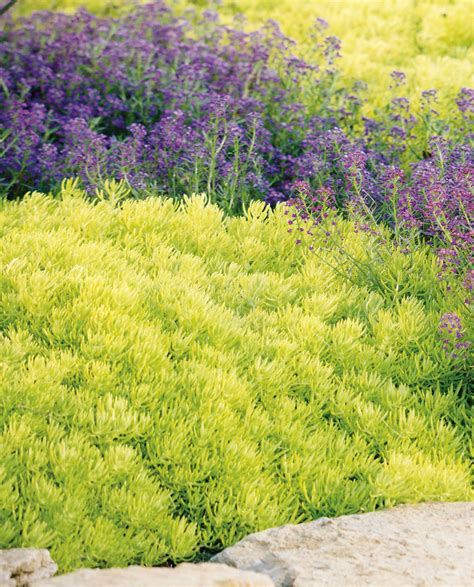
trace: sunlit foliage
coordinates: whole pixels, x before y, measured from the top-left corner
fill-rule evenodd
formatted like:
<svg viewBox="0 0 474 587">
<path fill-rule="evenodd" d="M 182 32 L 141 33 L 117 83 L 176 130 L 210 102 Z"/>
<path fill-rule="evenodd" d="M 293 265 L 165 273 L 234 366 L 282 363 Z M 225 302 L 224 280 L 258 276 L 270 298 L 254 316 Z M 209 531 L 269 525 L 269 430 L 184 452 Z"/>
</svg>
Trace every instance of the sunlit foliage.
<svg viewBox="0 0 474 587">
<path fill-rule="evenodd" d="M 295 247 L 282 208 L 270 213 L 261 202 L 251 204 L 245 217 L 225 218 L 216 206 L 207 205 L 204 197 L 193 197 L 180 204 L 166 199 L 126 200 L 123 186 L 109 181 L 93 205 L 70 180 L 56 198 L 34 193 L 17 202 L 4 202 L 0 211 L 0 546 L 47 546 L 62 570 L 83 566 L 154 565 L 205 556 L 253 532 L 270 526 L 426 500 L 459 500 L 471 498 L 466 457 L 468 417 L 459 365 L 445 353 L 437 331 L 439 316 L 454 304 L 437 279 L 437 259 L 423 247 L 409 255 L 396 254 L 378 269 L 388 291 L 385 296 L 361 283 L 349 283 L 320 258 Z M 372 238 L 340 220 L 340 229 L 352 254 L 363 258 L 371 252 Z"/>
</svg>

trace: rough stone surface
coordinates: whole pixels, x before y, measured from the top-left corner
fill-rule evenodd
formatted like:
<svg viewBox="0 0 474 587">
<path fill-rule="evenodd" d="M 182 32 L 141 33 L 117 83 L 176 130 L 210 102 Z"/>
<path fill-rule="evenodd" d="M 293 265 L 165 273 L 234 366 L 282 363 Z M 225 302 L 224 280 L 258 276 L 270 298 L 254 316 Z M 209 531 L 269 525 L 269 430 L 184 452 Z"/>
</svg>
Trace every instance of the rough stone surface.
<svg viewBox="0 0 474 587">
<path fill-rule="evenodd" d="M 332 586 L 397 587 L 474 586 L 473 562 L 474 558 L 474 503 L 429 503 L 410 506 L 400 506 L 386 511 L 345 516 L 333 519 L 323 518 L 313 522 L 295 526 L 289 525 L 253 534 L 214 557 L 213 561 L 268 574 L 277 587 L 313 587 Z"/>
<path fill-rule="evenodd" d="M 209 563 L 201 564 L 183 564 L 173 568 L 149 568 L 134 566 L 126 568 L 102 569 L 83 569 L 70 574 L 56 577 L 34 583 L 32 587 L 274 587 L 272 580 L 266 575 L 248 571 L 242 571 L 225 565 Z"/>
<path fill-rule="evenodd" d="M 44 549 L 22 548 L 14 548 L 16 549 L 0 550 L 0 587 L 27 587 L 34 581 L 52 576 L 57 570 L 57 566 L 52 560 L 48 551 Z"/>
</svg>

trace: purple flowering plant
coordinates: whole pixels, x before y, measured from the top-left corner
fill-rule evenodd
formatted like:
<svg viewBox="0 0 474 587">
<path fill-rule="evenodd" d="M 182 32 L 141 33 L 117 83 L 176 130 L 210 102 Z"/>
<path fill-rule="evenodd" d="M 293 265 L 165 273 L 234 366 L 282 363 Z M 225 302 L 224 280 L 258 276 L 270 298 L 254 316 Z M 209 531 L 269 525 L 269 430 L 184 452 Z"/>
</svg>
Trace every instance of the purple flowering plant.
<svg viewBox="0 0 474 587">
<path fill-rule="evenodd" d="M 444 313 L 441 318 L 439 324 L 440 333 L 443 338 L 443 347 L 447 353 L 451 353 L 452 358 L 456 358 L 465 350 L 471 346 L 470 340 L 466 340 L 466 333 L 459 315 L 454 312 Z"/>
<path fill-rule="evenodd" d="M 79 176 L 85 188 L 92 193 L 108 177 L 126 180 L 135 194 L 152 192 L 178 197 L 189 191 L 206 191 L 229 212 L 240 210 L 251 198 L 265 198 L 270 202 L 285 198 L 285 180 L 300 157 L 307 116 L 295 90 L 309 79 L 319 79 L 318 69 L 291 55 L 291 43 L 272 22 L 258 32 L 250 33 L 217 24 L 213 13 L 191 14 L 188 20 L 176 17 L 163 1 L 157 0 L 117 18 L 100 18 L 83 11 L 70 15 L 42 11 L 22 20 L 4 20 L 0 43 L 0 124 L 2 140 L 0 167 L 1 186 L 8 197 L 20 196 L 28 189 L 51 189 L 65 176 Z M 332 45 L 321 49 L 328 61 L 332 61 Z"/>
<path fill-rule="evenodd" d="M 315 189 L 327 184 L 334 190 L 341 210 L 346 197 L 346 172 L 351 158 L 365 157 L 358 171 L 363 172 L 364 190 L 380 200 L 385 169 L 407 151 L 407 133 L 396 129 L 411 126 L 414 116 L 401 96 L 376 121 L 361 117 L 362 85 L 346 90 L 336 66 L 342 46 L 338 38 L 327 34 L 327 23 L 319 18 L 313 31 L 313 54 L 308 62 L 292 55 L 293 42 L 283 35 L 275 22 L 269 22 L 263 29 L 251 33 L 219 24 L 215 12 L 187 13 L 187 19 L 176 16 L 163 0 L 156 0 L 118 17 L 98 17 L 82 11 L 72 15 L 44 12 L 13 21 L 4 18 L 0 40 L 0 131 L 2 139 L 0 166 L 0 185 L 9 197 L 16 197 L 31 189 L 53 190 L 64 176 L 79 176 L 90 194 L 109 177 L 126 180 L 135 195 L 159 192 L 176 198 L 187 192 L 205 191 L 228 212 L 239 212 L 251 198 L 264 199 L 271 204 L 291 196 L 291 185 L 298 180 L 308 181 Z M 471 97 L 466 89 L 457 102 L 463 115 L 469 111 Z"/>
</svg>

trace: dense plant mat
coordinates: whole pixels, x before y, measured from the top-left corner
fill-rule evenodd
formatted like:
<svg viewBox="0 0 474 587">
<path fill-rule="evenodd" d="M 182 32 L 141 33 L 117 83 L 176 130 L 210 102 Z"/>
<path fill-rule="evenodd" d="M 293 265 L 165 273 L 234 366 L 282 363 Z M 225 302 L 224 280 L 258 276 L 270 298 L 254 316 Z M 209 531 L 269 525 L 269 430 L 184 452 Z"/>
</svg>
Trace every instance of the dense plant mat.
<svg viewBox="0 0 474 587">
<path fill-rule="evenodd" d="M 310 52 L 313 45 L 311 34 L 311 25 L 318 16 L 329 21 L 332 33 L 343 39 L 343 69 L 347 75 L 355 80 L 363 79 L 369 84 L 371 104 L 383 104 L 390 94 L 388 89 L 390 72 L 394 69 L 401 69 L 408 75 L 412 96 L 416 96 L 422 89 L 438 88 L 443 96 L 454 96 L 473 75 L 473 30 L 471 24 L 472 4 L 467 0 L 393 0 L 382 2 L 370 0 L 321 0 L 310 2 L 302 0 L 227 0 L 217 3 L 210 0 L 180 0 L 176 6 L 218 7 L 219 12 L 230 19 L 238 13 L 245 14 L 249 28 L 259 27 L 269 17 L 280 22 L 285 33 L 298 41 L 303 51 Z M 80 5 L 100 14 L 116 14 L 132 3 L 122 0 L 22 0 L 18 5 L 17 12 L 24 14 L 40 9 L 72 11 Z"/>
<path fill-rule="evenodd" d="M 118 187 L 111 184 L 94 205 L 70 182 L 64 182 L 62 194 L 54 198 L 35 193 L 18 202 L 3 202 L 0 214 L 0 428 L 0 547 L 47 546 L 63 571 L 83 566 L 155 565 L 205 557 L 252 532 L 272 526 L 426 500 L 465 500 L 471 498 L 465 449 L 469 432 L 463 366 L 444 351 L 438 332 L 438 317 L 453 304 L 437 279 L 437 259 L 423 248 L 406 256 L 396 252 L 378 270 L 391 295 L 349 283 L 319 257 L 294 245 L 282 208 L 270 213 L 262 203 L 252 203 L 245 217 L 224 219 L 221 211 L 197 196 L 180 203 L 158 198 L 117 202 Z M 371 236 L 338 221 L 351 254 L 362 258 L 371 251 Z"/>
</svg>

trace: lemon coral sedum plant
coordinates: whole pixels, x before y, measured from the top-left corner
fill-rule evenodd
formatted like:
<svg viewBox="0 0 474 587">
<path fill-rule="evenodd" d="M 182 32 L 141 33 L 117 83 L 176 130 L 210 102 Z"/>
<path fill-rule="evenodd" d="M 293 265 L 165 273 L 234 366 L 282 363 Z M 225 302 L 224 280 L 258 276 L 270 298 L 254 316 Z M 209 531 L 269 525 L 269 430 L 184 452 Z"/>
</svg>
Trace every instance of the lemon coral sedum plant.
<svg viewBox="0 0 474 587">
<path fill-rule="evenodd" d="M 474 77 L 474 34 L 472 24 L 472 2 L 468 0 L 318 0 L 310 3 L 305 0 L 235 0 L 231 2 L 223 2 L 220 10 L 230 15 L 241 12 L 246 16 L 250 27 L 260 26 L 269 17 L 281 23 L 283 31 L 298 42 L 298 50 L 306 55 L 310 54 L 314 41 L 311 36 L 311 27 L 317 16 L 326 19 L 330 25 L 330 32 L 342 39 L 342 69 L 347 79 L 362 80 L 369 84 L 369 98 L 371 106 L 381 106 L 393 97 L 389 89 L 391 71 L 402 70 L 407 74 L 409 85 L 407 92 L 411 98 L 417 99 L 421 91 L 433 88 L 440 90 L 440 97 L 446 101 L 440 107 L 448 112 L 452 107 L 452 100 L 463 86 L 470 86 Z M 195 0 L 195 4 L 206 4 L 207 0 Z"/>
<path fill-rule="evenodd" d="M 4 202 L 0 211 L 0 547 L 25 546 L 48 547 L 63 571 L 82 566 L 154 565 L 203 557 L 236 541 L 250 532 L 285 523 L 370 510 L 407 501 L 466 499 L 470 494 L 465 452 L 466 414 L 452 362 L 445 354 L 437 335 L 437 322 L 444 298 L 436 293 L 436 264 L 429 253 L 417 252 L 408 261 L 403 275 L 413 294 L 393 300 L 349 283 L 320 258 L 296 248 L 281 209 L 270 213 L 261 202 L 252 204 L 244 217 L 226 218 L 202 197 L 191 197 L 181 204 L 158 198 L 120 202 L 120 187 L 110 183 L 94 205 L 70 182 L 65 182 L 59 199 L 33 192 L 20 202 Z M 347 230 L 347 246 L 362 256 L 370 244 L 370 237 Z M 395 255 L 393 265 L 383 268 L 388 274 L 401 270 Z M 422 303 L 425 291 L 431 291 L 431 303 Z"/>
</svg>

